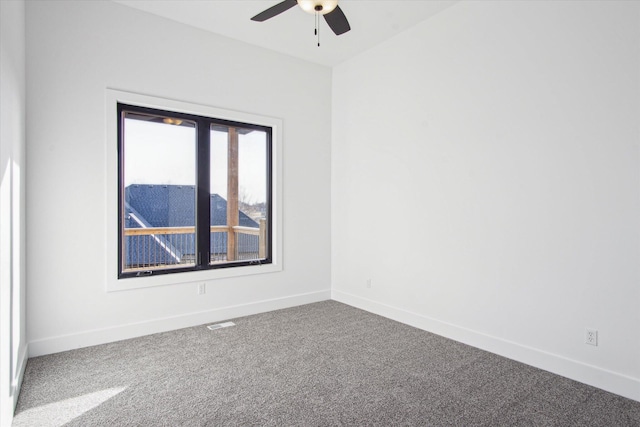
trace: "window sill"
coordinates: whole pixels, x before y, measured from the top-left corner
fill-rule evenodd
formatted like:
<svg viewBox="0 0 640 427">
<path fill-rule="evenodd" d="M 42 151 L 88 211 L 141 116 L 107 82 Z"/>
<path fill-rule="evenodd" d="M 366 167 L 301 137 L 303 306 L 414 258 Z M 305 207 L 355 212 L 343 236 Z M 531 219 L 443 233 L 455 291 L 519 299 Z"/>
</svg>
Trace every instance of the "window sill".
<svg viewBox="0 0 640 427">
<path fill-rule="evenodd" d="M 252 275 L 272 273 L 283 271 L 281 265 L 272 263 L 272 264 L 257 265 L 209 270 L 186 272 L 174 274 L 166 274 L 154 276 L 126 278 L 120 279 L 114 278 L 107 281 L 107 292 L 113 292 L 161 286 L 176 285 L 199 282 L 206 282 L 219 279 L 241 277 Z"/>
</svg>

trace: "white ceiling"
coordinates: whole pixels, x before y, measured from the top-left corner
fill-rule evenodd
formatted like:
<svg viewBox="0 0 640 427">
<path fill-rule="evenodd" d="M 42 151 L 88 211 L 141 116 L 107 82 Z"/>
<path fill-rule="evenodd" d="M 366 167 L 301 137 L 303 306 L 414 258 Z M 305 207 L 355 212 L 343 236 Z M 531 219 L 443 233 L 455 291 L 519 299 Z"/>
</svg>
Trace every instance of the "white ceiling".
<svg viewBox="0 0 640 427">
<path fill-rule="evenodd" d="M 314 34 L 315 22 L 315 15 L 307 14 L 297 6 L 273 18 L 262 23 L 251 21 L 251 17 L 280 2 L 282 0 L 113 0 L 118 3 L 241 41 L 273 50 L 309 61 L 329 66 L 338 64 L 358 54 L 432 16 L 456 2 L 452 0 L 341 0 L 339 4 L 348 19 L 352 30 L 340 36 L 335 36 L 323 19 L 320 28 L 321 46 L 317 47 L 316 38 Z"/>
</svg>

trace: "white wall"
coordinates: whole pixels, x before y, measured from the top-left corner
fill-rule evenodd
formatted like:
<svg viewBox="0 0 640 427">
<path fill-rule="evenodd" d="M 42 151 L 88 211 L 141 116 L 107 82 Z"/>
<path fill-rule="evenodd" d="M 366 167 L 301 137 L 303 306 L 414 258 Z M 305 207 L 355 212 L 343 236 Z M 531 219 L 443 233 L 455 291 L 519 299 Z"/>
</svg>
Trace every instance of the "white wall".
<svg viewBox="0 0 640 427">
<path fill-rule="evenodd" d="M 22 376 L 26 362 L 26 351 L 27 345 L 25 307 L 26 294 L 25 287 L 25 97 L 25 3 L 21 1 L 0 1 L 0 225 L 0 426 L 9 426 L 18 395 Z"/>
<path fill-rule="evenodd" d="M 462 2 L 379 46 L 333 69 L 332 217 L 332 290 L 336 299 L 640 400 L 640 131 L 640 2 L 491 2 Z M 599 330 L 599 346 L 584 345 L 586 327 Z"/>
<path fill-rule="evenodd" d="M 330 298 L 330 141 L 331 69 L 217 36 L 108 1 L 27 2 L 27 97 L 28 133 L 27 254 L 30 260 L 28 283 L 28 332 L 31 356 L 288 306 Z M 106 87 L 277 118 L 283 120 L 284 230 L 284 270 L 278 273 L 209 281 L 206 295 L 196 295 L 197 283 L 178 284 L 144 289 L 105 293 L 105 232 L 108 214 L 115 207 L 106 205 L 105 92 Z"/>
</svg>

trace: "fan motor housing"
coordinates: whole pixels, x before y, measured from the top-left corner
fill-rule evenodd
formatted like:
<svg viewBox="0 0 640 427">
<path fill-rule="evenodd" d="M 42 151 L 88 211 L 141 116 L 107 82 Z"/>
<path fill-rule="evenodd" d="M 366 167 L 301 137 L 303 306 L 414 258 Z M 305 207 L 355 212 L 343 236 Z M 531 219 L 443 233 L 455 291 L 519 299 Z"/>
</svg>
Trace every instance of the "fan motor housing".
<svg viewBox="0 0 640 427">
<path fill-rule="evenodd" d="M 313 14 L 318 13 L 322 15 L 327 14 L 331 12 L 336 8 L 338 4 L 338 0 L 297 0 L 298 5 L 302 8 L 305 12 Z"/>
</svg>

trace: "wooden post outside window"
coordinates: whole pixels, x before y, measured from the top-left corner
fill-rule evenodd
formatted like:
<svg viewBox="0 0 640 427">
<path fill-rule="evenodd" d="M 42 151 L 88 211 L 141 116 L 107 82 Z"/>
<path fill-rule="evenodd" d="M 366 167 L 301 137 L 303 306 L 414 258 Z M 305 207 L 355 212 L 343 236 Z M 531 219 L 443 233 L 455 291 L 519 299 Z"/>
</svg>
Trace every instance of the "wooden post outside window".
<svg viewBox="0 0 640 427">
<path fill-rule="evenodd" d="M 264 218 L 259 220 L 259 258 L 262 259 L 266 258 L 266 218 L 265 220 Z"/>
<path fill-rule="evenodd" d="M 227 224 L 228 228 L 227 245 L 227 260 L 232 261 L 236 259 L 237 249 L 236 233 L 233 227 L 239 226 L 239 216 L 238 195 L 239 191 L 238 174 L 238 133 L 236 128 L 230 127 L 228 133 L 228 177 L 227 200 Z"/>
</svg>

